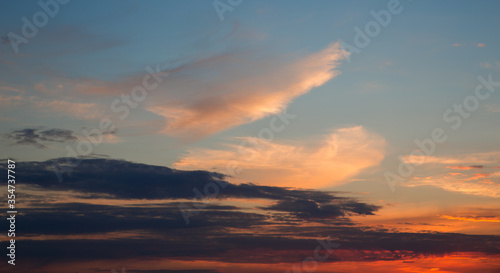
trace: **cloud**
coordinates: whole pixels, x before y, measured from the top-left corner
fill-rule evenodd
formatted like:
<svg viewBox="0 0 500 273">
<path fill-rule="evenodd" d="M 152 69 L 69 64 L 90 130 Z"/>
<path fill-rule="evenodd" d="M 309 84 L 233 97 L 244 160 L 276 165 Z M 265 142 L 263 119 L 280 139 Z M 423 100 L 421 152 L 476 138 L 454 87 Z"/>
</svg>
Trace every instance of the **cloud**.
<svg viewBox="0 0 500 273">
<path fill-rule="evenodd" d="M 500 252 L 498 248 L 499 236 L 446 233 L 405 233 L 357 226 L 346 218 L 353 215 L 372 215 L 379 207 L 328 192 L 295 189 L 247 184 L 236 185 L 229 183 L 220 191 L 220 197 L 200 207 L 200 213 L 193 215 L 190 224 L 186 225 L 178 207 L 189 199 L 200 204 L 194 197 L 193 187 L 203 190 L 203 186 L 225 177 L 220 174 L 203 171 L 180 171 L 164 167 L 110 159 L 83 159 L 63 183 L 58 183 L 51 169 L 56 160 L 37 162 L 17 162 L 17 168 L 22 169 L 18 178 L 27 189 L 33 187 L 38 190 L 34 192 L 41 196 L 52 196 L 51 190 L 84 193 L 104 193 L 108 203 L 94 204 L 96 196 L 89 195 L 85 203 L 69 203 L 59 199 L 34 205 L 27 204 L 23 209 L 22 225 L 16 227 L 19 237 L 18 247 L 22 247 L 24 263 L 18 264 L 22 272 L 54 272 L 68 272 L 70 268 L 78 268 L 83 272 L 96 272 L 108 270 L 110 266 L 125 261 L 132 271 L 140 268 L 162 270 L 177 268 L 190 269 L 219 269 L 223 272 L 233 272 L 235 266 L 263 265 L 266 269 L 261 272 L 283 272 L 282 268 L 270 270 L 272 266 L 284 265 L 289 266 L 311 255 L 318 245 L 318 237 L 325 245 L 327 235 L 332 237 L 330 241 L 340 245 L 325 263 L 340 264 L 351 261 L 416 261 L 424 256 L 439 257 L 455 253 L 467 253 L 485 257 L 497 257 Z M 116 205 L 108 204 L 114 198 L 137 198 L 135 203 Z M 243 198 L 255 205 L 242 207 L 234 199 Z M 273 204 L 263 206 L 259 199 L 269 199 Z M 144 202 L 148 198 L 159 198 L 158 203 Z M 157 267 L 145 267 L 144 259 L 157 262 L 146 263 Z M 6 166 L 0 164 L 0 170 L 5 171 Z M 86 264 L 77 267 L 72 262 Z M 190 265 L 174 266 L 184 262 Z M 104 260 L 107 264 L 96 263 Z"/>
<path fill-rule="evenodd" d="M 407 155 L 402 157 L 404 162 L 416 165 L 429 164 L 452 165 L 465 165 L 469 164 L 475 166 L 496 163 L 500 161 L 500 151 L 491 151 L 493 152 L 476 153 L 463 155 L 453 156 L 440 156 L 442 157 L 434 156 L 426 156 L 428 155 L 421 156 L 417 156 Z"/>
<path fill-rule="evenodd" d="M 212 169 L 225 172 L 228 164 L 233 164 L 243 172 L 235 177 L 245 180 L 250 180 L 260 184 L 295 187 L 321 188 L 346 183 L 348 178 L 360 173 L 364 169 L 378 165 L 384 157 L 385 139 L 365 129 L 361 126 L 338 129 L 327 135 L 315 146 L 310 145 L 311 141 L 297 142 L 288 144 L 275 141 L 267 141 L 255 138 L 240 138 L 234 139 L 241 141 L 239 145 L 229 145 L 224 149 L 219 150 L 199 149 L 190 150 L 187 155 L 183 157 L 173 165 L 175 168 L 187 170 L 204 169 Z"/>
<path fill-rule="evenodd" d="M 459 192 L 465 194 L 479 195 L 493 197 L 500 197 L 500 181 L 492 169 L 500 162 L 500 151 L 492 151 L 490 152 L 464 154 L 453 156 L 402 156 L 404 162 L 413 164 L 419 168 L 419 171 L 427 173 L 425 177 L 413 177 L 407 182 L 402 183 L 401 185 L 410 187 L 428 185 L 438 187 L 448 191 Z M 450 173 L 448 169 L 458 170 Z"/>
<path fill-rule="evenodd" d="M 257 57 L 250 54 L 236 54 L 207 58 L 181 67 L 171 71 L 168 82 L 165 86 L 166 90 L 156 93 L 154 100 L 150 100 L 147 109 L 165 118 L 166 122 L 161 132 L 169 135 L 193 138 L 200 138 L 236 126 L 254 121 L 273 114 L 283 111 L 292 100 L 327 82 L 339 74 L 338 67 L 340 63 L 347 55 L 338 42 L 330 45 L 322 51 L 301 57 L 290 56 Z"/>
<path fill-rule="evenodd" d="M 289 212 L 300 218 L 307 219 L 313 219 L 317 218 L 322 219 L 334 218 L 347 215 L 346 214 L 354 215 L 352 214 L 365 215 L 373 215 L 375 211 L 379 209 L 380 207 L 357 202 L 344 202 L 340 204 L 327 203 L 325 204 L 319 203 L 313 200 L 301 199 L 289 199 L 285 200 L 280 200 L 278 203 L 265 208 L 267 210 L 273 210 Z"/>
<path fill-rule="evenodd" d="M 447 166 L 446 168 L 454 169 L 459 170 L 470 170 L 477 169 L 481 169 L 485 166 L 479 165 L 474 165 L 470 166 Z"/>
<path fill-rule="evenodd" d="M 94 120 L 103 117 L 104 113 L 95 103 L 79 103 L 60 100 L 43 100 L 41 101 L 33 101 L 32 104 L 43 111 L 62 113 L 75 117 L 86 120 Z"/>
<path fill-rule="evenodd" d="M 217 173 L 202 171 L 180 171 L 164 167 L 141 164 L 118 160 L 102 159 L 81 159 L 78 165 L 74 167 L 64 183 L 58 183 L 52 170 L 53 166 L 68 161 L 65 158 L 43 162 L 24 162 L 17 164 L 28 172 L 19 175 L 19 179 L 23 180 L 25 184 L 52 190 L 77 192 L 87 194 L 100 194 L 109 199 L 195 199 L 195 189 L 204 189 L 209 182 L 220 186 L 220 193 L 216 198 L 221 199 L 233 198 L 244 199 L 268 199 L 279 203 L 262 208 L 263 210 L 289 212 L 297 216 L 310 218 L 333 217 L 351 215 L 372 215 L 379 207 L 358 202 L 354 199 L 337 197 L 328 192 L 323 192 L 311 190 L 298 190 L 249 184 L 234 185 L 222 180 L 224 176 Z M 290 203 L 298 204 L 310 204 L 307 206 L 287 207 L 282 205 Z"/>
<path fill-rule="evenodd" d="M 23 100 L 21 96 L 4 96 L 0 95 L 0 106 L 4 107 L 15 106 L 21 104 L 22 100 Z"/>
<path fill-rule="evenodd" d="M 78 140 L 73 134 L 73 131 L 69 130 L 57 129 L 51 129 L 43 130 L 40 128 L 26 128 L 24 129 L 16 130 L 4 135 L 4 139 L 5 138 L 11 141 L 18 145 L 30 145 L 39 148 L 48 148 L 42 143 L 61 143 Z"/>
<path fill-rule="evenodd" d="M 67 89 L 63 83 L 51 84 L 39 83 L 34 86 L 34 89 L 43 93 L 43 96 L 26 96 L 22 95 L 10 96 L 0 95 L 0 106 L 6 107 L 13 106 L 21 106 L 28 108 L 34 108 L 43 113 L 61 113 L 81 119 L 88 120 L 93 120 L 102 117 L 105 113 L 98 103 L 71 102 L 67 100 L 44 98 L 44 97 L 56 95 L 59 96 Z M 25 92 L 19 89 L 6 86 L 0 86 L 0 88 L 10 92 L 23 93 Z M 47 87 L 48 84 L 52 87 Z"/>
<path fill-rule="evenodd" d="M 500 218 L 495 216 L 457 216 L 443 215 L 439 217 L 446 219 L 451 220 L 468 221 L 473 222 L 496 222 L 500 223 Z"/>
<path fill-rule="evenodd" d="M 25 93 L 25 91 L 18 88 L 13 87 L 9 86 L 0 86 L 0 90 L 11 92 L 19 93 L 21 94 Z"/>
<path fill-rule="evenodd" d="M 451 45 L 454 47 L 461 47 L 465 46 L 469 47 L 470 46 L 480 47 L 484 47 L 487 45 L 483 43 L 476 43 L 472 42 L 470 43 L 455 43 Z"/>
<path fill-rule="evenodd" d="M 475 174 L 459 176 L 455 174 L 438 174 L 429 176 L 425 178 L 414 178 L 403 184 L 402 185 L 410 187 L 428 185 L 438 187 L 448 191 L 457 192 L 468 194 L 492 197 L 500 197 L 500 182 L 497 178 L 495 182 L 489 178 L 489 174 L 476 173 Z"/>
<path fill-rule="evenodd" d="M 158 132 L 164 134 L 181 137 L 186 141 L 192 141 L 233 127 L 252 122 L 283 111 L 294 99 L 327 82 L 339 74 L 338 67 L 348 53 L 342 50 L 338 42 L 330 45 L 321 51 L 309 54 L 277 54 L 271 57 L 254 51 L 238 52 L 204 58 L 179 65 L 180 61 L 163 64 L 160 73 L 169 73 L 168 79 L 148 94 L 148 98 L 140 107 L 163 117 L 164 123 Z M 145 83 L 143 77 L 148 77 L 150 85 L 153 81 L 152 77 L 143 72 L 111 81 L 85 78 L 78 79 L 61 77 L 56 77 L 36 83 L 32 88 L 38 92 L 41 97 L 27 97 L 26 103 L 40 110 L 66 114 L 81 119 L 93 120 L 105 114 L 98 104 L 104 96 L 111 99 L 113 95 L 119 99 L 121 94 L 131 93 L 132 87 Z M 73 98 L 59 99 L 60 95 L 69 94 L 78 94 L 79 99 L 91 99 L 96 102 L 73 102 Z"/>
</svg>

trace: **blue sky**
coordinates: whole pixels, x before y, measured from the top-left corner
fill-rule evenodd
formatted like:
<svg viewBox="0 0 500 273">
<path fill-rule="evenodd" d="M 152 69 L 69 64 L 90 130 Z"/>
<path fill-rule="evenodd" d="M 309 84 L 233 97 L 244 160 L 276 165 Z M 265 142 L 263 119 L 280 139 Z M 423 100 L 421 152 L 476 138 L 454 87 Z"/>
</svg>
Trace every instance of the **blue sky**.
<svg viewBox="0 0 500 273">
<path fill-rule="evenodd" d="M 222 21 L 212 1 L 74 1 L 58 5 L 58 9 L 27 43 L 20 44 L 16 54 L 12 33 L 23 36 L 24 16 L 30 21 L 43 9 L 36 1 L 8 1 L 0 4 L 0 119 L 1 149 L 4 157 L 24 161 L 44 161 L 68 156 L 68 149 L 76 150 L 85 137 L 83 131 L 98 130 L 103 119 L 110 119 L 115 129 L 101 130 L 104 139 L 92 147 L 91 157 L 116 159 L 189 171 L 196 170 L 214 171 L 227 174 L 226 163 L 236 159 L 243 172 L 231 176 L 232 183 L 254 183 L 258 185 L 344 191 L 382 207 L 377 217 L 356 219 L 367 225 L 384 225 L 404 229 L 407 217 L 433 224 L 434 231 L 457 232 L 472 234 L 499 234 L 494 220 L 478 225 L 472 218 L 491 216 L 500 219 L 498 208 L 500 193 L 500 94 L 481 87 L 481 92 L 491 92 L 461 119 L 453 107 L 467 102 L 484 79 L 500 80 L 500 38 L 498 34 L 500 3 L 496 1 L 295 1 L 243 1 L 222 14 Z M 358 28 L 365 33 L 367 25 L 375 23 L 373 13 L 386 12 L 392 4 L 397 7 L 388 24 L 372 37 L 366 47 L 358 48 Z M 435 127 L 443 129 L 447 139 L 424 157 L 425 164 L 412 164 L 410 152 L 421 149 L 414 142 L 430 138 Z M 391 191 L 384 174 L 397 173 L 400 162 L 413 165 L 416 169 Z M 122 119 L 123 96 L 130 96 L 135 88 L 145 88 L 146 84 L 159 84 L 148 90 L 144 99 L 126 107 L 128 114 Z M 456 121 L 447 121 L 442 117 L 450 108 L 452 117 L 463 121 L 457 130 L 450 128 Z M 285 122 L 278 117 L 285 112 L 293 116 Z M 248 143 L 258 143 L 258 149 L 248 149 Z M 271 131 L 272 138 L 262 140 L 262 135 Z M 345 45 L 356 46 L 359 52 L 352 52 Z M 273 129 L 275 125 L 285 125 L 279 130 Z"/>
</svg>

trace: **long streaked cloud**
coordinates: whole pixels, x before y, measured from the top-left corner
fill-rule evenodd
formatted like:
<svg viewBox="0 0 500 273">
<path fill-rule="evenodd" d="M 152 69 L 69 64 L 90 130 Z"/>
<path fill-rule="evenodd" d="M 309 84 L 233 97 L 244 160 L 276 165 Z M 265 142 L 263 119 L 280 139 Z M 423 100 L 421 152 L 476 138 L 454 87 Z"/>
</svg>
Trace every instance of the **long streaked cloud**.
<svg viewBox="0 0 500 273">
<path fill-rule="evenodd" d="M 468 221 L 473 222 L 496 222 L 500 223 L 500 218 L 496 216 L 457 216 L 443 215 L 439 217 L 446 219 L 451 220 Z"/>
<path fill-rule="evenodd" d="M 367 130 L 361 126 L 338 129 L 323 137 L 323 141 L 318 141 L 319 145 L 312 146 L 307 142 L 281 143 L 277 141 L 265 141 L 260 139 L 250 138 L 236 139 L 238 142 L 252 143 L 256 145 L 229 145 L 220 150 L 200 149 L 193 149 L 172 166 L 176 168 L 188 170 L 205 169 L 213 169 L 225 172 L 228 163 L 234 164 L 243 171 L 237 177 L 245 180 L 249 180 L 260 184 L 296 187 L 319 188 L 337 185 L 348 182 L 347 179 L 359 173 L 364 169 L 378 165 L 384 157 L 385 140 L 376 134 Z"/>
<path fill-rule="evenodd" d="M 500 197 L 500 180 L 496 175 L 495 169 L 500 165 L 500 151 L 492 151 L 490 152 L 464 154 L 453 156 L 406 156 L 402 157 L 404 162 L 416 165 L 421 171 L 424 171 L 428 174 L 424 177 L 414 176 L 409 181 L 401 184 L 407 186 L 416 186 L 429 185 L 441 188 L 449 191 L 458 192 L 466 194 L 480 195 L 492 197 Z"/>
<path fill-rule="evenodd" d="M 289 56 L 257 57 L 251 54 L 234 54 L 208 58 L 180 67 L 171 72 L 164 91 L 154 95 L 154 100 L 149 101 L 147 109 L 165 118 L 166 123 L 161 132 L 170 135 L 197 138 L 209 135 L 232 127 L 251 122 L 284 110 L 292 100 L 327 82 L 339 74 L 338 67 L 340 63 L 347 55 L 337 42 L 318 52 L 301 57 Z"/>
<path fill-rule="evenodd" d="M 476 165 L 485 164 L 500 163 L 500 151 L 490 151 L 492 152 L 475 153 L 462 155 L 452 156 L 429 156 L 425 155 L 421 156 L 409 156 L 411 155 L 403 156 L 402 158 L 404 162 L 416 165 L 427 164 L 453 165 Z"/>
<path fill-rule="evenodd" d="M 82 120 L 93 120 L 104 117 L 105 112 L 99 102 L 82 102 L 77 99 L 54 99 L 50 96 L 46 96 L 46 93 L 41 95 L 24 96 L 20 95 L 13 96 L 11 95 L 0 95 L 0 106 L 7 107 L 20 106 L 33 109 L 40 114 L 44 114 L 48 113 L 53 114 L 61 114 Z M 51 91 L 44 91 L 47 92 L 53 92 Z M 58 91 L 52 91 L 55 92 L 60 92 Z M 55 93 L 50 95 L 55 95 Z"/>
<path fill-rule="evenodd" d="M 490 182 L 489 179 L 485 181 L 481 179 L 465 179 L 455 176 L 439 175 L 435 175 L 424 178 L 415 178 L 405 183 L 404 185 L 413 187 L 414 186 L 421 186 L 425 185 L 438 187 L 448 191 L 457 192 L 468 194 L 485 196 L 492 197 L 500 197 L 500 187 L 498 182 Z"/>
</svg>

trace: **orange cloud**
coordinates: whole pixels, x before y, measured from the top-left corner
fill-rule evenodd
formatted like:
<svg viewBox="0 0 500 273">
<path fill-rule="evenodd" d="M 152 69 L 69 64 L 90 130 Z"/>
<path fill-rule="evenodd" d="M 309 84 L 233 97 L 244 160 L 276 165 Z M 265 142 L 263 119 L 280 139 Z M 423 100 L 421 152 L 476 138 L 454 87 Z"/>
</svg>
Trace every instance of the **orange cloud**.
<svg viewBox="0 0 500 273">
<path fill-rule="evenodd" d="M 446 215 L 442 215 L 441 218 L 452 220 L 468 221 L 473 222 L 500 222 L 500 218 L 495 216 L 489 216 L 483 217 L 479 216 L 459 217 L 452 216 Z"/>
<path fill-rule="evenodd" d="M 405 252 L 399 251 L 399 259 L 389 259 L 381 260 L 371 259 L 348 261 L 337 261 L 317 262 L 316 267 L 308 272 L 341 272 L 363 273 L 367 272 L 374 273 L 420 273 L 424 272 L 439 273 L 493 272 L 497 272 L 500 265 L 500 255 L 488 255 L 473 253 L 456 252 L 441 256 L 437 255 L 422 255 L 414 257 L 408 257 Z M 129 268 L 139 268 L 146 271 L 157 272 L 166 271 L 165 269 L 191 272 L 211 271 L 202 269 L 208 268 L 215 272 L 228 273 L 236 272 L 247 273 L 292 272 L 306 272 L 313 267 L 303 267 L 302 259 L 311 255 L 313 250 L 301 251 L 296 263 L 281 262 L 265 263 L 250 263 L 200 260 L 188 261 L 181 259 L 171 259 L 151 258 L 149 264 L 139 259 L 125 259 L 85 261 L 63 261 L 55 265 L 44 266 L 43 269 L 48 272 L 59 273 L 66 273 L 77 267 L 81 273 L 95 272 L 95 268 L 115 268 L 119 273 L 125 264 Z M 345 250 L 340 249 L 333 252 L 333 256 L 351 257 L 360 256 L 366 254 L 379 257 L 385 254 L 375 251 L 355 252 L 351 254 Z M 240 250 L 237 255 L 243 255 Z M 274 251 L 272 256 L 278 256 Z M 292 250 L 283 250 L 285 253 Z"/>
<path fill-rule="evenodd" d="M 484 178 L 491 175 L 492 174 L 486 173 L 474 173 L 476 174 L 472 174 L 472 176 L 466 180 L 477 180 L 481 178 Z"/>
<path fill-rule="evenodd" d="M 147 109 L 165 118 L 166 122 L 161 132 L 170 135 L 197 138 L 253 121 L 283 111 L 292 100 L 327 82 L 340 73 L 336 69 L 347 54 L 337 42 L 319 52 L 303 57 L 295 57 L 291 56 L 259 59 L 252 56 L 235 55 L 215 57 L 200 61 L 172 71 L 165 87 L 165 92 L 158 92 L 154 94 L 154 99 L 149 100 Z"/>
<path fill-rule="evenodd" d="M 477 169 L 481 169 L 484 167 L 481 165 L 475 165 L 471 166 L 447 166 L 446 168 L 454 169 L 459 170 L 466 170 Z"/>
<path fill-rule="evenodd" d="M 479 43 L 478 42 L 477 47 L 484 47 L 487 46 L 483 43 Z"/>
<path fill-rule="evenodd" d="M 401 184 L 401 185 L 412 187 L 417 186 L 428 185 L 438 187 L 449 191 L 458 192 L 466 194 L 479 195 L 493 197 L 500 197 L 500 184 L 488 183 L 483 183 L 484 181 L 479 178 L 475 179 L 465 179 L 455 176 L 445 176 L 448 174 L 440 175 L 439 174 L 429 178 L 417 180 L 413 179 L 409 181 Z"/>
<path fill-rule="evenodd" d="M 459 173 L 448 173 L 448 175 L 457 176 L 465 176 L 465 174 Z"/>
<path fill-rule="evenodd" d="M 493 197 L 500 197 L 500 181 L 493 181 L 485 178 L 493 178 L 497 177 L 496 173 L 491 174 L 489 173 L 464 173 L 460 174 L 456 173 L 448 173 L 446 170 L 441 173 L 435 173 L 442 167 L 438 165 L 452 165 L 445 168 L 464 171 L 471 170 L 478 170 L 488 168 L 487 165 L 497 164 L 500 160 L 500 151 L 493 151 L 489 152 L 468 154 L 453 156 L 443 156 L 439 157 L 435 156 L 405 156 L 402 158 L 404 162 L 412 164 L 423 170 L 428 170 L 434 174 L 424 179 L 419 179 L 413 178 L 409 181 L 401 184 L 410 187 L 416 186 L 429 185 L 438 187 L 449 191 L 460 192 L 466 194 L 481 195 Z"/>
<path fill-rule="evenodd" d="M 428 155 L 420 156 L 413 156 L 407 155 L 402 157 L 404 162 L 416 165 L 428 164 L 432 164 L 455 165 L 448 167 L 454 169 L 464 169 L 468 167 L 461 167 L 458 165 L 469 165 L 473 168 L 478 168 L 479 165 L 496 163 L 500 161 L 500 151 L 491 151 L 493 152 L 477 153 L 464 155 L 460 155 L 452 157 L 448 157 L 426 156 Z"/>
<path fill-rule="evenodd" d="M 192 150 L 172 166 L 175 168 L 187 170 L 206 169 L 212 169 L 226 174 L 227 167 L 230 163 L 243 171 L 236 177 L 240 179 L 266 185 L 308 188 L 322 188 L 347 183 L 347 179 L 370 167 L 378 165 L 384 157 L 385 140 L 381 137 L 366 130 L 361 126 L 346 128 L 336 130 L 324 138 L 320 145 L 311 148 L 305 143 L 292 143 L 288 144 L 266 141 L 253 138 L 238 138 L 246 145 L 229 145 L 226 149 L 220 150 L 198 149 Z"/>
</svg>

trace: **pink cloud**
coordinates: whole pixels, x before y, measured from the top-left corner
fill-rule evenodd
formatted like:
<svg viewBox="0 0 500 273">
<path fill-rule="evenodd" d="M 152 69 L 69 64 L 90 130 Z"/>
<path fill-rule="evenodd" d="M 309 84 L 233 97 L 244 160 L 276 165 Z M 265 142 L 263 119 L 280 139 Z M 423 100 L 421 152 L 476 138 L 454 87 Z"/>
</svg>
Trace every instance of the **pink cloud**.
<svg viewBox="0 0 500 273">
<path fill-rule="evenodd" d="M 340 73 L 336 69 L 348 53 L 340 49 L 339 43 L 333 43 L 323 50 L 303 57 L 285 56 L 269 58 L 258 58 L 248 55 L 230 55 L 206 59 L 183 67 L 171 73 L 164 90 L 154 94 L 154 98 L 150 100 L 147 109 L 165 118 L 165 125 L 160 132 L 169 135 L 196 138 L 203 137 L 226 129 L 257 120 L 284 110 L 292 100 L 327 82 Z"/>
</svg>

